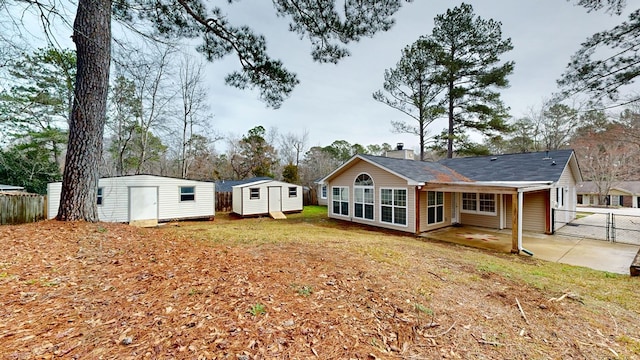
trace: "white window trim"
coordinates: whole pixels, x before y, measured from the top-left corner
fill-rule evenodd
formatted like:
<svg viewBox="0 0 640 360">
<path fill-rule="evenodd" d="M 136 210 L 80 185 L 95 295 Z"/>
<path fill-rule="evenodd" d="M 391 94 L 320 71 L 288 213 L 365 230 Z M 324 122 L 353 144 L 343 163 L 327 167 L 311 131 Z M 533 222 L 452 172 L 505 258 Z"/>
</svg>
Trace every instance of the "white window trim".
<svg viewBox="0 0 640 360">
<path fill-rule="evenodd" d="M 354 194 L 353 195 L 353 218 L 354 218 L 367 221 L 375 221 L 375 188 L 372 186 L 354 186 L 353 189 Z M 362 189 L 363 191 L 363 200 L 364 198 L 364 189 L 372 189 L 373 201 L 372 203 L 361 202 L 363 203 L 356 202 L 356 190 L 358 189 Z M 373 218 L 369 219 L 369 218 L 364 217 L 365 212 L 365 208 L 364 208 L 366 205 L 370 205 L 374 208 Z M 363 217 L 358 217 L 356 216 L 356 212 L 355 210 L 356 204 L 361 204 L 363 205 Z"/>
<path fill-rule="evenodd" d="M 288 192 L 289 198 L 296 198 L 298 197 L 298 193 L 297 189 L 299 189 L 296 187 L 288 187 Z M 293 190 L 294 194 L 292 196 L 292 192 Z"/>
<path fill-rule="evenodd" d="M 321 187 L 320 194 L 320 198 L 322 199 L 326 199 L 328 198 L 327 194 L 328 188 L 327 190 L 327 185 L 322 185 Z"/>
<path fill-rule="evenodd" d="M 260 200 L 260 192 L 261 194 L 260 188 L 249 188 L 249 200 Z M 257 197 L 253 197 L 252 199 L 252 194 L 253 190 L 257 190 Z"/>
<path fill-rule="evenodd" d="M 348 205 L 350 203 L 349 198 L 349 187 L 347 186 L 333 186 L 331 189 L 331 199 L 329 204 L 327 205 L 331 206 L 331 214 L 337 216 L 348 218 L 350 217 L 349 214 L 345 215 L 340 213 L 336 213 L 334 212 L 333 203 L 334 202 L 333 197 L 333 189 L 337 188 L 342 189 L 346 189 L 347 193 L 347 199 L 346 201 Z M 342 203 L 344 200 L 336 200 Z M 341 210 L 342 208 L 342 204 L 341 205 Z M 350 206 L 348 206 L 349 210 Z"/>
<path fill-rule="evenodd" d="M 438 191 L 427 191 L 427 211 L 426 215 L 427 219 L 427 225 L 432 226 L 430 225 L 435 225 L 444 223 L 445 221 L 445 196 L 444 192 Z M 438 207 L 442 207 L 443 211 L 442 221 L 438 222 L 437 221 L 432 223 L 429 222 L 429 216 L 428 212 L 431 207 L 438 209 L 436 208 Z M 436 197 L 436 204 L 434 205 L 429 205 L 428 200 L 428 193 L 430 192 L 434 192 Z M 438 193 L 442 193 L 442 204 L 437 204 L 437 195 Z M 437 209 L 436 211 L 436 220 L 437 218 Z"/>
<path fill-rule="evenodd" d="M 354 178 L 353 195 L 353 218 L 368 221 L 375 222 L 375 182 L 373 181 L 373 177 L 369 174 L 365 172 L 359 174 Z M 366 175 L 372 180 L 372 185 L 363 186 L 355 185 L 356 180 L 362 175 Z M 364 189 L 371 189 L 372 191 L 373 200 L 372 203 L 368 203 L 364 202 Z M 370 204 L 373 208 L 373 218 L 370 219 L 365 217 L 365 206 Z M 362 189 L 363 193 L 363 203 L 356 202 L 356 189 Z M 363 208 L 363 216 L 361 217 L 356 216 L 355 207 L 356 209 L 356 204 L 362 204 Z"/>
<path fill-rule="evenodd" d="M 475 193 L 476 195 L 476 209 L 475 211 L 471 210 L 466 210 L 463 205 L 464 203 L 462 199 L 462 194 L 460 197 L 461 201 L 460 210 L 461 213 L 475 214 L 482 215 L 488 215 L 495 216 L 497 215 L 498 205 L 497 196 L 496 194 L 484 193 Z M 495 206 L 494 207 L 495 211 L 491 212 L 481 211 L 480 208 L 480 194 L 488 194 L 493 196 Z"/>
<path fill-rule="evenodd" d="M 179 189 L 179 194 L 180 202 L 195 202 L 196 200 L 196 186 L 180 186 Z M 184 188 L 192 188 L 194 192 L 190 193 L 183 193 L 182 190 Z M 193 195 L 193 199 L 187 200 L 183 200 L 182 197 L 184 195 Z"/>
<path fill-rule="evenodd" d="M 104 206 L 104 187 L 98 187 L 96 194 L 96 203 L 98 207 Z M 98 203 L 98 199 L 100 199 L 100 203 Z M 98 192 L 101 192 L 101 194 L 98 194 Z"/>
<path fill-rule="evenodd" d="M 380 187 L 379 190 L 379 215 L 380 213 L 379 219 L 379 223 L 389 225 L 400 227 L 409 227 L 409 205 L 410 207 L 409 200 L 409 189 L 405 188 L 397 187 Z M 393 222 L 395 214 L 392 210 L 392 222 L 386 222 L 382 220 L 382 206 L 391 206 L 393 210 L 396 207 L 402 207 L 395 205 L 387 205 L 382 203 L 382 196 L 381 194 L 383 190 L 404 190 L 406 193 L 406 205 L 404 206 L 405 210 L 405 214 L 406 224 L 398 224 Z M 393 192 L 392 193 L 392 199 L 394 199 Z"/>
</svg>

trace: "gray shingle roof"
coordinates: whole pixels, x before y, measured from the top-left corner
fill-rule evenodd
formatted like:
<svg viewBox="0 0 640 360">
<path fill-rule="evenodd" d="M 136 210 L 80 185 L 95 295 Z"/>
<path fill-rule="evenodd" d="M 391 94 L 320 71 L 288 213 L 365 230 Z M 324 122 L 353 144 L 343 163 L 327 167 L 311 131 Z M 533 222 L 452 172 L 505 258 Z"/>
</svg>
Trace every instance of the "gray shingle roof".
<svg viewBox="0 0 640 360">
<path fill-rule="evenodd" d="M 392 158 L 369 155 L 359 155 L 362 157 L 385 168 L 405 177 L 418 182 L 448 182 L 471 181 L 455 171 L 441 164 L 434 162 L 421 161 Z"/>
<path fill-rule="evenodd" d="M 232 192 L 232 187 L 235 186 L 262 180 L 274 180 L 269 177 L 255 177 L 250 179 L 238 180 L 221 180 L 215 182 L 215 192 Z"/>
<path fill-rule="evenodd" d="M 510 154 L 489 156 L 446 159 L 440 160 L 439 163 L 454 170 L 466 177 L 475 181 L 558 181 L 574 150 L 555 150 L 553 151 Z"/>
</svg>

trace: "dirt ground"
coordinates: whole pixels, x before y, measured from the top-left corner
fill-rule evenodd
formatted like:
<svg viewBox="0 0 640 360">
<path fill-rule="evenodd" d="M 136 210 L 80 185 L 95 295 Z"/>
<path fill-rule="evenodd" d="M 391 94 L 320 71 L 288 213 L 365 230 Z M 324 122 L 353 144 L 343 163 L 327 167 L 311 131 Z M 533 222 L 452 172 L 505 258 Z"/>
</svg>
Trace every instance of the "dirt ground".
<svg viewBox="0 0 640 360">
<path fill-rule="evenodd" d="M 440 254 L 419 253 L 414 247 L 405 249 L 417 260 L 400 267 L 336 247 L 294 243 L 229 246 L 194 240 L 188 233 L 166 229 L 140 229 L 118 224 L 66 223 L 47 221 L 34 224 L 0 227 L 0 353 L 3 359 L 414 359 L 435 358 L 470 359 L 595 359 L 640 357 L 638 313 L 605 304 L 593 303 L 577 294 L 548 293 Z"/>
</svg>

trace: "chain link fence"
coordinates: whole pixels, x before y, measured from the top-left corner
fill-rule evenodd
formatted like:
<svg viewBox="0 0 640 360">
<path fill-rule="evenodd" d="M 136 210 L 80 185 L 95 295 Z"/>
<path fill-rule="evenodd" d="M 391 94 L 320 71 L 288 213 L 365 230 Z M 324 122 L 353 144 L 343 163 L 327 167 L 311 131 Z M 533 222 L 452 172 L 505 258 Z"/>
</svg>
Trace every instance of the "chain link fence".
<svg viewBox="0 0 640 360">
<path fill-rule="evenodd" d="M 640 245 L 640 216 L 622 215 L 611 213 L 598 213 L 590 214 L 564 210 L 554 209 L 552 215 L 552 232 L 556 234 L 614 242 L 624 243 L 629 244 Z"/>
</svg>

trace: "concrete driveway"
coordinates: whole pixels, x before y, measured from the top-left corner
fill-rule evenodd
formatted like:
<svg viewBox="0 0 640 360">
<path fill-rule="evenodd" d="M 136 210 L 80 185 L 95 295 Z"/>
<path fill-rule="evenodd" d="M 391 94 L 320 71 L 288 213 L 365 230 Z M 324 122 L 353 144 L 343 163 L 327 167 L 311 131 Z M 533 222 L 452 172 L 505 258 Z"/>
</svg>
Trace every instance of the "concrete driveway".
<svg viewBox="0 0 640 360">
<path fill-rule="evenodd" d="M 579 238 L 556 235 L 550 235 L 527 233 L 523 233 L 523 247 L 534 253 L 534 257 L 539 259 L 572 265 L 586 267 L 598 270 L 621 274 L 629 274 L 629 268 L 639 250 L 640 246 Z M 511 252 L 511 230 L 500 230 L 466 226 L 464 227 L 450 227 L 421 234 L 422 237 L 500 252 Z"/>
</svg>

